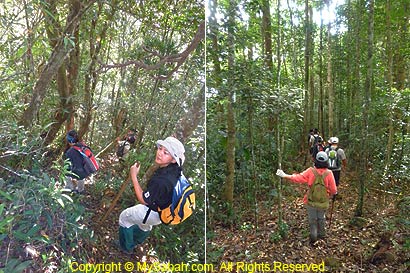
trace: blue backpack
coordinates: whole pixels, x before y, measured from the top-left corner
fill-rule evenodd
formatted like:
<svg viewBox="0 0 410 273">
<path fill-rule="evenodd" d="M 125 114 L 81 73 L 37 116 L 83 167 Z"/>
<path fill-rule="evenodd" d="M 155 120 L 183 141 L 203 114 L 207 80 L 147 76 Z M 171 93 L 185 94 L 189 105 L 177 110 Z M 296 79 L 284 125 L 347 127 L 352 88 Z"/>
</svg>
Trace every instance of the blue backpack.
<svg viewBox="0 0 410 273">
<path fill-rule="evenodd" d="M 181 223 L 190 216 L 195 208 L 195 194 L 193 189 L 191 185 L 183 174 L 181 174 L 174 187 L 173 192 L 172 201 L 170 205 L 164 209 L 158 209 L 162 223 L 167 224 L 175 225 Z"/>
</svg>

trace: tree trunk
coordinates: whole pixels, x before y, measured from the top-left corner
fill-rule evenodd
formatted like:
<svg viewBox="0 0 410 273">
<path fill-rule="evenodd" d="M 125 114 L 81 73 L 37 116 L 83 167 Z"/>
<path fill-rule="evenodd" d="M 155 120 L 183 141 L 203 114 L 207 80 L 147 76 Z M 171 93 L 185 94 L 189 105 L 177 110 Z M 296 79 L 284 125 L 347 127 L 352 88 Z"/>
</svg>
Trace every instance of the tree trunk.
<svg viewBox="0 0 410 273">
<path fill-rule="evenodd" d="M 297 59 L 296 40 L 296 36 L 294 28 L 293 15 L 292 7 L 290 5 L 289 0 L 287 0 L 287 4 L 288 10 L 290 14 L 289 17 L 290 15 L 289 21 L 290 19 L 290 28 L 291 38 L 292 51 L 291 49 L 292 55 L 291 59 L 292 67 L 292 74 L 293 72 L 292 78 L 296 79 L 295 80 L 299 79 L 299 74 L 297 70 L 298 65 L 297 63 Z"/>
<path fill-rule="evenodd" d="M 274 72 L 272 70 L 273 66 L 272 55 L 272 37 L 271 22 L 270 5 L 269 0 L 263 0 L 262 3 L 262 36 L 264 40 L 265 61 L 265 65 L 270 69 L 270 72 Z"/>
<path fill-rule="evenodd" d="M 270 5 L 269 0 L 263 0 L 261 8 L 262 12 L 262 27 L 261 25 L 262 32 L 264 60 L 265 60 L 264 64 L 267 70 L 271 73 L 273 73 L 273 63 L 272 56 L 273 52 L 272 45 L 272 26 L 270 10 Z M 275 127 L 275 120 L 274 115 L 270 115 L 268 119 L 268 126 L 269 130 L 273 130 Z"/>
<path fill-rule="evenodd" d="M 185 142 L 187 139 L 193 132 L 201 121 L 204 121 L 205 111 L 205 99 L 204 95 L 205 91 L 205 85 L 203 85 L 198 95 L 195 99 L 189 111 L 178 123 L 176 127 L 176 131 L 175 135 L 181 142 Z"/>
<path fill-rule="evenodd" d="M 362 136 L 363 142 L 363 149 L 361 161 L 362 171 L 360 177 L 359 194 L 359 198 L 357 206 L 355 212 L 355 216 L 362 216 L 363 213 L 364 197 L 366 185 L 365 184 L 367 180 L 368 176 L 369 149 L 368 148 L 368 136 L 369 116 L 370 100 L 372 92 L 373 66 L 373 54 L 374 32 L 374 0 L 369 0 L 369 9 L 368 16 L 369 14 L 368 37 L 367 62 L 367 71 L 365 84 L 364 91 L 363 124 L 363 132 Z"/>
<path fill-rule="evenodd" d="M 308 114 L 309 126 L 310 128 L 314 127 L 318 127 L 316 122 L 314 118 L 315 94 L 315 75 L 314 70 L 315 72 L 314 65 L 314 48 L 313 27 L 313 11 L 312 7 L 309 7 L 309 30 L 310 28 L 309 41 L 309 86 L 308 90 L 309 96 L 309 101 Z M 306 136 L 306 130 L 304 136 Z"/>
<path fill-rule="evenodd" d="M 212 49 L 213 53 L 211 55 L 210 53 L 211 57 L 214 67 L 214 72 L 215 70 L 214 77 L 216 82 L 216 86 L 221 86 L 222 82 L 221 75 L 221 67 L 219 59 L 218 33 L 218 27 L 216 19 L 217 0 L 210 0 L 209 3 L 210 14 L 209 19 L 209 31 L 210 29 L 209 35 L 208 35 L 211 40 L 212 44 Z"/>
<path fill-rule="evenodd" d="M 103 3 L 99 2 L 98 11 L 99 9 L 98 15 L 93 18 L 91 25 L 89 41 L 90 47 L 89 49 L 90 53 L 90 63 L 88 67 L 87 72 L 85 75 L 84 93 L 84 97 L 83 101 L 85 109 L 85 116 L 81 119 L 80 123 L 80 127 L 78 133 L 80 137 L 84 136 L 88 132 L 92 119 L 93 111 L 94 95 L 96 88 L 98 80 L 98 75 L 96 72 L 97 61 L 100 57 L 100 53 L 102 46 L 103 42 L 105 42 L 106 36 L 107 31 L 110 25 L 113 21 L 114 15 L 116 11 L 116 1 L 113 1 L 111 7 L 111 11 L 107 19 L 104 19 L 104 25 L 100 33 L 96 33 L 97 28 L 97 24 L 100 19 L 101 14 L 104 8 Z"/>
<path fill-rule="evenodd" d="M 279 93 L 279 97 L 281 94 L 281 49 L 282 45 L 281 38 L 281 32 L 282 26 L 281 24 L 280 1 L 277 1 L 277 28 L 278 32 L 277 37 L 277 42 L 276 47 L 277 45 L 277 89 Z M 281 114 L 280 111 L 277 115 L 276 130 L 276 137 L 277 135 L 276 141 L 278 156 L 278 166 L 280 170 L 281 168 L 283 146 L 282 148 L 281 136 L 283 138 L 284 129 L 281 125 Z M 283 227 L 284 223 L 283 219 L 282 196 L 282 178 L 278 178 L 279 181 L 277 189 L 278 189 L 278 221 L 279 233 L 283 236 Z M 276 172 L 273 168 L 272 173 Z M 256 179 L 253 180 L 256 181 Z"/>
<path fill-rule="evenodd" d="M 318 109 L 318 127 L 323 136 L 325 135 L 324 132 L 325 132 L 324 128 L 323 103 L 324 96 L 323 81 L 323 13 L 322 15 L 323 6 L 321 6 L 320 9 L 320 34 L 319 57 L 319 88 Z"/>
<path fill-rule="evenodd" d="M 26 82 L 28 83 L 34 75 L 35 70 L 35 66 L 34 61 L 32 49 L 34 41 L 33 33 L 34 35 L 33 29 L 34 27 L 29 20 L 30 15 L 29 14 L 29 10 L 31 10 L 31 7 L 29 7 L 26 0 L 24 0 L 24 7 L 26 24 L 27 32 L 27 37 L 26 41 L 27 45 L 27 51 L 25 55 L 25 60 L 24 65 L 26 66 L 25 70 L 27 71 L 26 76 Z"/>
<path fill-rule="evenodd" d="M 72 37 L 80 22 L 81 16 L 77 15 L 69 21 L 67 21 L 66 29 L 62 32 L 64 36 L 59 37 L 46 64 L 33 88 L 33 94 L 28 108 L 24 111 L 19 123 L 29 129 L 33 124 L 35 119 L 39 112 L 42 103 L 47 93 L 48 87 L 50 83 L 69 54 L 74 48 L 74 47 L 68 37 Z M 78 4 L 78 0 L 70 0 L 70 6 L 74 6 Z"/>
<path fill-rule="evenodd" d="M 346 66 L 347 70 L 346 89 L 346 118 L 347 116 L 346 123 L 346 127 L 345 129 L 347 134 L 350 135 L 351 133 L 351 118 L 350 118 L 353 114 L 353 106 L 354 102 L 352 100 L 353 87 L 352 80 L 353 82 L 354 60 L 353 58 L 354 54 L 353 48 L 354 48 L 353 40 L 354 42 L 353 36 L 353 32 L 352 34 L 354 28 L 352 27 L 353 23 L 351 1 L 349 0 L 347 2 L 347 25 L 348 29 L 346 35 L 347 44 L 350 45 L 347 50 L 347 55 Z"/>
<path fill-rule="evenodd" d="M 327 72 L 328 106 L 328 133 L 329 137 L 333 136 L 334 135 L 334 131 L 335 115 L 334 107 L 335 101 L 335 96 L 333 87 L 332 68 L 332 53 L 331 49 L 332 45 L 331 36 L 331 24 L 329 20 L 327 31 L 327 40 L 328 44 L 327 53 Z M 330 8 L 330 6 L 329 8 L 330 3 L 328 1 L 327 7 L 329 12 Z"/>
<path fill-rule="evenodd" d="M 309 129 L 311 121 L 309 119 L 309 90 L 310 68 L 310 55 L 311 51 L 310 49 L 311 43 L 310 45 L 311 37 L 311 29 L 309 15 L 309 1 L 305 0 L 305 35 L 304 70 L 304 89 L 305 87 L 304 94 L 304 119 L 303 117 L 304 122 L 303 131 L 301 135 L 301 143 L 306 144 L 301 146 L 304 151 L 307 151 L 307 143 L 305 140 L 306 133 L 310 130 Z"/>
<path fill-rule="evenodd" d="M 79 43 L 77 42 L 74 48 L 71 52 L 67 62 L 62 64 L 58 70 L 56 77 L 57 84 L 57 88 L 60 98 L 60 105 L 56 112 L 54 119 L 55 119 L 54 123 L 51 125 L 43 144 L 47 145 L 50 144 L 55 138 L 62 125 L 66 121 L 71 119 L 69 118 L 73 115 L 74 109 L 73 96 L 75 92 L 76 84 L 76 80 L 78 75 L 79 57 Z M 57 16 L 57 9 L 52 5 L 54 17 L 51 17 L 47 12 L 43 12 L 47 19 L 48 17 L 49 27 L 47 30 L 50 46 L 54 47 L 56 46 L 57 34 L 61 31 L 57 21 L 55 19 Z M 78 1 L 72 3 L 69 14 L 66 21 L 69 22 L 79 14 L 80 10 L 80 4 Z M 79 25 L 74 30 L 74 40 L 79 41 Z M 67 128 L 68 130 L 73 128 Z"/>
<path fill-rule="evenodd" d="M 391 94 L 391 98 L 393 98 L 392 90 L 393 82 L 393 51 L 391 35 L 392 35 L 391 28 L 391 4 L 390 0 L 386 0 L 386 48 L 387 66 L 386 77 L 388 93 Z M 394 120 L 394 111 L 393 109 L 390 111 L 388 111 L 389 115 L 389 124 L 388 129 L 389 127 L 388 139 L 386 147 L 385 168 L 385 173 L 386 175 L 390 165 L 393 148 L 393 140 L 395 132 L 393 118 Z"/>
<path fill-rule="evenodd" d="M 234 187 L 235 173 L 235 146 L 236 140 L 235 135 L 236 131 L 234 107 L 233 108 L 234 100 L 235 89 L 234 77 L 235 43 L 234 39 L 235 23 L 235 18 L 236 0 L 230 0 L 229 3 L 228 28 L 228 69 L 230 78 L 228 79 L 227 102 L 227 135 L 226 160 L 227 170 L 225 185 L 225 192 L 224 196 L 226 201 L 231 205 L 233 204 Z"/>
</svg>

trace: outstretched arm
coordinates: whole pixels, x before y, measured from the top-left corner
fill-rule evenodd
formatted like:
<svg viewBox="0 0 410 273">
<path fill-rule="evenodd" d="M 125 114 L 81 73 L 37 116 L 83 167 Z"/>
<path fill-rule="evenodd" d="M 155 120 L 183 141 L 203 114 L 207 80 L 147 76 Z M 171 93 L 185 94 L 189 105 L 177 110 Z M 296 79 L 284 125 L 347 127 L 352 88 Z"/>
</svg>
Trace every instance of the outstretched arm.
<svg viewBox="0 0 410 273">
<path fill-rule="evenodd" d="M 277 170 L 276 175 L 289 180 L 296 183 L 308 183 L 309 179 L 310 181 L 310 176 L 312 176 L 314 174 L 308 169 L 299 174 L 295 174 L 291 175 L 285 173 L 283 170 L 279 169 Z"/>
</svg>

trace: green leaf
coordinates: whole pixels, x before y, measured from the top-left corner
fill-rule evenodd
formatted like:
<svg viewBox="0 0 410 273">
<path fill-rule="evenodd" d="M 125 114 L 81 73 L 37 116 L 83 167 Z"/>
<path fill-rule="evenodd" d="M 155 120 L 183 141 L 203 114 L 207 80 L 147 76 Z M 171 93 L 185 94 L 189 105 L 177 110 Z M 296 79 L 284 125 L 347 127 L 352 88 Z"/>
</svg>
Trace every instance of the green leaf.
<svg viewBox="0 0 410 273">
<path fill-rule="evenodd" d="M 63 200 L 60 198 L 58 198 L 57 201 L 62 207 L 63 209 L 65 206 Z"/>
<path fill-rule="evenodd" d="M 48 227 L 51 228 L 53 227 L 53 223 L 51 214 L 47 212 L 46 211 L 45 217 L 46 215 Z"/>
<path fill-rule="evenodd" d="M 11 195 L 7 193 L 0 190 L 0 195 L 1 195 L 10 201 L 13 201 L 13 199 Z"/>
<path fill-rule="evenodd" d="M 18 239 L 21 240 L 26 241 L 30 238 L 26 235 L 28 234 L 23 233 L 18 230 L 14 231 L 13 232 L 13 236 Z"/>
<path fill-rule="evenodd" d="M 61 194 L 61 196 L 65 197 L 67 199 L 71 202 L 73 203 L 74 201 L 73 200 L 69 195 L 65 194 Z"/>
<path fill-rule="evenodd" d="M 2 215 L 5 205 L 6 204 L 0 204 L 0 215 Z"/>
<path fill-rule="evenodd" d="M 25 261 L 17 265 L 12 271 L 12 272 L 19 273 L 26 269 L 31 263 L 32 261 L 30 260 L 26 260 L 28 261 Z"/>
<path fill-rule="evenodd" d="M 36 224 L 27 232 L 27 236 L 31 237 L 35 234 L 40 230 L 40 226 Z"/>
<path fill-rule="evenodd" d="M 18 264 L 19 260 L 17 259 L 10 259 L 6 265 L 5 268 L 6 269 L 11 271 L 6 271 L 8 272 L 12 271 L 10 270 L 12 269 Z"/>
</svg>

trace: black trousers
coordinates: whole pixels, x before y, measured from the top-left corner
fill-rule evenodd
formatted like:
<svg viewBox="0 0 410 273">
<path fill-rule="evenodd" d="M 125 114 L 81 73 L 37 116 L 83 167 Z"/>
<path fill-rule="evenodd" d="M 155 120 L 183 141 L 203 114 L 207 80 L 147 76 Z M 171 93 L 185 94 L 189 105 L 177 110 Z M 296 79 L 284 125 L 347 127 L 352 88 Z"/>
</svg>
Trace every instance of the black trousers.
<svg viewBox="0 0 410 273">
<path fill-rule="evenodd" d="M 337 188 L 339 186 L 340 176 L 340 172 L 342 171 L 338 170 L 332 170 L 336 184 Z"/>
</svg>

